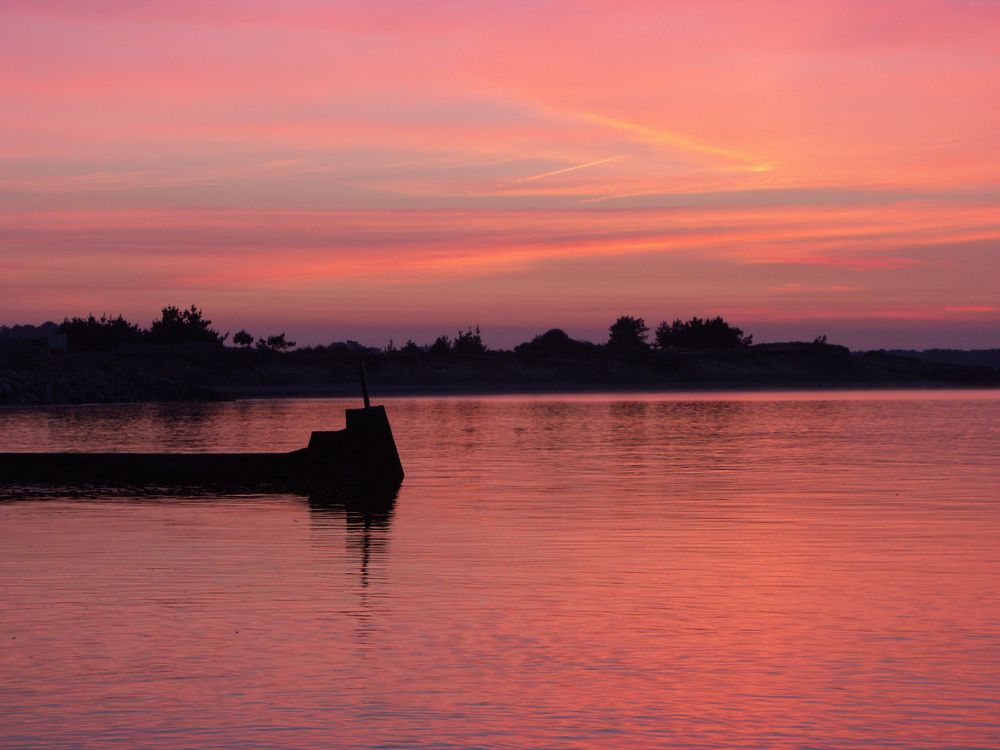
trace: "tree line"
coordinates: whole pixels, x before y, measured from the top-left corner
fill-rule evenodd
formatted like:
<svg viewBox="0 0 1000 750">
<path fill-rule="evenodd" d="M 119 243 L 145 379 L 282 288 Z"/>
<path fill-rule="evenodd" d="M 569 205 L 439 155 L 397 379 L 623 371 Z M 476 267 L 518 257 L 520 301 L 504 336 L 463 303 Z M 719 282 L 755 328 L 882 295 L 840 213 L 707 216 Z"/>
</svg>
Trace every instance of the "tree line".
<svg viewBox="0 0 1000 750">
<path fill-rule="evenodd" d="M 514 347 L 515 353 L 536 356 L 565 356 L 584 355 L 604 349 L 635 352 L 652 349 L 733 349 L 750 346 L 753 338 L 719 316 L 712 318 L 693 317 L 689 320 L 661 321 L 650 338 L 650 330 L 642 317 L 621 316 L 608 327 L 608 341 L 604 345 L 573 339 L 560 329 L 552 329 Z M 58 331 L 66 335 L 68 348 L 74 351 L 109 351 L 128 344 L 172 345 L 198 344 L 223 347 L 230 338 L 229 333 L 220 334 L 196 305 L 187 308 L 163 307 L 160 317 L 144 329 L 121 316 L 111 317 L 107 315 L 65 318 Z M 419 345 L 411 339 L 398 348 L 391 339 L 384 349 L 366 347 L 354 341 L 336 342 L 326 347 L 305 347 L 304 352 L 339 351 L 344 353 L 367 354 L 383 351 L 388 354 L 479 355 L 487 352 L 479 326 L 469 327 L 452 337 L 443 334 L 429 344 Z M 232 343 L 241 348 L 269 352 L 283 352 L 296 348 L 296 342 L 289 340 L 284 332 L 256 338 L 244 328 L 232 335 Z"/>
<path fill-rule="evenodd" d="M 124 345 L 135 344 L 168 345 L 172 346 L 197 344 L 223 347 L 230 333 L 221 334 L 212 327 L 212 323 L 195 304 L 183 309 L 173 306 L 162 307 L 160 318 L 154 320 L 147 329 L 126 320 L 121 314 L 115 317 L 104 315 L 98 318 L 94 316 L 65 318 L 57 330 L 66 336 L 68 349 L 75 351 L 110 351 Z M 296 342 L 285 339 L 285 333 L 257 339 L 256 348 L 269 351 L 284 351 L 294 347 Z M 232 339 L 239 346 L 248 347 L 256 343 L 245 330 L 240 330 Z"/>
<path fill-rule="evenodd" d="M 649 330 L 643 318 L 628 316 L 620 316 L 609 328 L 609 346 L 639 348 L 653 346 L 663 349 L 677 348 L 726 349 L 745 347 L 752 345 L 752 335 L 745 335 L 741 329 L 729 324 L 720 316 L 709 319 L 694 317 L 687 321 L 676 319 L 671 323 L 662 320 L 655 330 L 652 344 L 647 340 Z"/>
</svg>

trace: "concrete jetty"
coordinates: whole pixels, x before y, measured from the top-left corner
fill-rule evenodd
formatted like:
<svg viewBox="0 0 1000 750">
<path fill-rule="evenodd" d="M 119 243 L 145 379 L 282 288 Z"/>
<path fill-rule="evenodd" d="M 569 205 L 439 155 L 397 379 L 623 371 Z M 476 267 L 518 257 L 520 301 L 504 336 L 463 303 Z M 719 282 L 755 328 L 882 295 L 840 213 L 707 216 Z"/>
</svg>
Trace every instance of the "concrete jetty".
<svg viewBox="0 0 1000 750">
<path fill-rule="evenodd" d="M 80 485 L 142 487 L 200 486 L 268 489 L 333 487 L 368 488 L 395 488 L 403 481 L 404 473 L 384 406 L 370 406 L 366 397 L 366 407 L 346 410 L 346 426 L 344 430 L 312 432 L 307 447 L 284 453 L 192 453 L 72 452 L 38 453 L 16 452 L 0 453 L 0 484 L 73 486 Z"/>
</svg>

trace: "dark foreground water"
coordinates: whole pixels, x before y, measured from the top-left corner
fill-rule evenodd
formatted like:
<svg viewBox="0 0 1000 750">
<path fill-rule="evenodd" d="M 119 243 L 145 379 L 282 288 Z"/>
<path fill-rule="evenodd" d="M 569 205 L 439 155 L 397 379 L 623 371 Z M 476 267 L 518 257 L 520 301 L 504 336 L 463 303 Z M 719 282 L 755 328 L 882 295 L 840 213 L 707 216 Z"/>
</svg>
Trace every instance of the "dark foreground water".
<svg viewBox="0 0 1000 750">
<path fill-rule="evenodd" d="M 387 402 L 408 477 L 390 514 L 370 517 L 288 495 L 249 497 L 39 497 L 0 502 L 0 747 L 398 747 L 997 748 L 1000 733 L 1000 394 L 890 393 L 403 399 Z M 221 404 L 0 410 L 0 449 L 285 450 L 303 445 L 310 429 L 341 427 L 343 401 L 288 400 Z"/>
</svg>

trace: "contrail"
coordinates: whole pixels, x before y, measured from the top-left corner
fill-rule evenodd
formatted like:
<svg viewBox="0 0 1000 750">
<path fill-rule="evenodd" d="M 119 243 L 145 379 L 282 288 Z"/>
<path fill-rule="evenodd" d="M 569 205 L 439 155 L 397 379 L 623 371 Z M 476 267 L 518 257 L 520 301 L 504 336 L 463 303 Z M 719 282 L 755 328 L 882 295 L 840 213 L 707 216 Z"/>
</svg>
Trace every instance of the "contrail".
<svg viewBox="0 0 1000 750">
<path fill-rule="evenodd" d="M 515 180 L 515 184 L 537 180 L 570 172 L 619 160 L 626 157 L 623 155 L 612 157 L 594 161 L 544 173 L 531 176 Z"/>
<path fill-rule="evenodd" d="M 623 120 L 619 120 L 594 113 L 585 112 L 576 114 L 587 120 L 612 128 L 631 132 L 641 140 L 653 144 L 675 148 L 683 151 L 707 154 L 744 163 L 746 166 L 731 168 L 737 171 L 766 172 L 772 169 L 773 165 L 760 163 L 750 156 L 728 149 L 697 141 L 679 134 Z"/>
</svg>

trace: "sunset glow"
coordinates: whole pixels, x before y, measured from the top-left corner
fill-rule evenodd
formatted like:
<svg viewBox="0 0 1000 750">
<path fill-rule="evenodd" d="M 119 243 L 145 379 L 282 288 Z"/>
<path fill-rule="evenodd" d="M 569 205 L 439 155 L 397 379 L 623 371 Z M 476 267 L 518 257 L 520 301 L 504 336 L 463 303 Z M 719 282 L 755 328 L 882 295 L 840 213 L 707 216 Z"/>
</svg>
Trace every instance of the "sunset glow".
<svg viewBox="0 0 1000 750">
<path fill-rule="evenodd" d="M 164 304 L 199 304 L 221 330 L 286 331 L 302 345 L 352 337 L 376 345 L 412 337 L 420 341 L 478 322 L 490 347 L 509 346 L 552 326 L 598 341 L 621 313 L 658 320 L 720 313 L 762 341 L 828 337 L 853 347 L 1000 347 L 1000 4 L 968 1 L 860 3 L 452 2 L 58 2 L 6 0 L 0 12 L 0 324 L 24 323 L 90 312 L 121 313 L 146 325 Z"/>
</svg>

